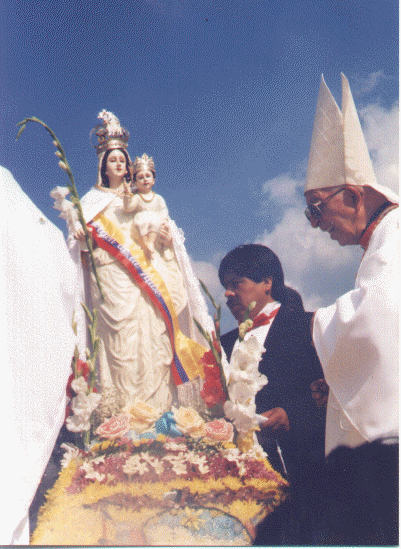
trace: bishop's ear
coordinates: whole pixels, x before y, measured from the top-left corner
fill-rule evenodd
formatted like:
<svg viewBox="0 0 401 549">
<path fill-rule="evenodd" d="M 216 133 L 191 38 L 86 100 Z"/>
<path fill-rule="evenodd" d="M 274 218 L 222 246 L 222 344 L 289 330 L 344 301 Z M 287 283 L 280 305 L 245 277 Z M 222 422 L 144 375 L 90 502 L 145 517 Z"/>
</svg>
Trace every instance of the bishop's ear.
<svg viewBox="0 0 401 549">
<path fill-rule="evenodd" d="M 352 207 L 356 210 L 359 210 L 363 202 L 363 190 L 356 186 L 350 186 L 345 187 L 345 205 Z"/>
</svg>

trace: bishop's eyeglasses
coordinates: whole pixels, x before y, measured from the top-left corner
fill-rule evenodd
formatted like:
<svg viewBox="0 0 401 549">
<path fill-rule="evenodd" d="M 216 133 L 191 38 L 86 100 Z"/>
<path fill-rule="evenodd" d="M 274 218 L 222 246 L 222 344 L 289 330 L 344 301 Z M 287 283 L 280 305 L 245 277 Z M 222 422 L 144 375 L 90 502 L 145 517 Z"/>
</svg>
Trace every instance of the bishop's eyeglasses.
<svg viewBox="0 0 401 549">
<path fill-rule="evenodd" d="M 323 214 L 321 210 L 321 205 L 325 204 L 332 198 L 336 195 L 345 190 L 345 187 L 341 187 L 341 188 L 336 190 L 335 192 L 324 199 L 314 203 L 309 204 L 304 211 L 305 215 L 310 222 L 314 221 L 318 221 L 322 218 Z"/>
</svg>

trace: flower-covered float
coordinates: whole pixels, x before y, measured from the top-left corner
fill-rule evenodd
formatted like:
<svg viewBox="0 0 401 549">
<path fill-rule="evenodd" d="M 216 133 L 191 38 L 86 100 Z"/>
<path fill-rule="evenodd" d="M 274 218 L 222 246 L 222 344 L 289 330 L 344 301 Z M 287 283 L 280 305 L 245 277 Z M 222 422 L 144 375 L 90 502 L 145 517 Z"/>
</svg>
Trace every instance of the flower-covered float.
<svg viewBox="0 0 401 549">
<path fill-rule="evenodd" d="M 254 337 L 241 341 L 228 366 L 221 349 L 218 332 L 219 318 L 215 317 L 216 332 L 211 335 L 204 333 L 211 346 L 202 359 L 205 376 L 200 393 L 207 406 L 200 411 L 188 406 L 173 407 L 171 411 L 161 414 L 145 402 L 137 400 L 121 408 L 116 394 L 96 393 L 93 352 L 85 363 L 76 357 L 73 361 L 74 369 L 68 391 L 71 397 L 66 423 L 68 428 L 77 434 L 77 445 L 64 444 L 65 453 L 59 478 L 47 495 L 47 502 L 41 509 L 37 527 L 30 541 L 35 545 L 251 545 L 259 522 L 284 500 L 288 484 L 270 465 L 254 434 L 258 428 L 258 417 L 255 412 L 254 395 L 268 380 L 258 372 L 257 367 L 262 351 Z M 251 321 L 247 320 L 240 330 L 244 333 Z M 96 336 L 92 330 L 92 343 L 96 350 Z"/>
<path fill-rule="evenodd" d="M 220 325 L 221 309 L 202 285 L 217 311 L 214 318 L 215 331 L 210 335 L 194 320 L 210 347 L 201 360 L 204 376 L 191 381 L 185 399 L 179 399 L 170 411 L 163 414 L 140 400 L 127 403 L 122 401 L 117 391 L 112 389 L 98 392 L 95 365 L 100 341 L 96 334 L 97 312 L 84 307 L 88 320 L 92 350 L 86 349 L 86 361 L 81 360 L 77 348 L 72 363 L 73 370 L 67 389 L 68 401 L 65 426 L 76 436 L 76 444 L 62 444 L 65 452 L 59 477 L 47 494 L 47 501 L 40 510 L 37 526 L 29 541 L 34 545 L 161 545 L 186 546 L 203 545 L 251 545 L 257 525 L 284 500 L 288 483 L 271 466 L 255 436 L 261 418 L 256 415 L 255 395 L 268 380 L 257 371 L 263 349 L 253 335 L 244 342 L 244 334 L 253 324 L 247 317 L 240 327 L 240 341 L 228 365 L 220 344 Z M 40 122 L 52 136 L 60 166 L 68 175 L 71 183 L 65 188 L 57 187 L 51 194 L 63 218 L 70 224 L 78 218 L 83 227 L 100 293 L 102 289 L 96 275 L 91 245 L 71 171 L 60 143 L 52 130 L 37 118 L 23 120 L 18 137 L 28 121 Z M 70 192 L 71 202 L 65 199 Z"/>
<path fill-rule="evenodd" d="M 48 495 L 48 501 L 42 510 L 39 522 L 31 543 L 39 545 L 69 545 L 73 544 L 96 545 L 249 545 L 257 523 L 280 503 L 285 482 L 253 448 L 242 454 L 233 442 L 233 425 L 224 419 L 205 422 L 195 410 L 182 407 L 166 414 L 153 423 L 152 429 L 134 437 L 133 432 L 150 424 L 155 412 L 144 403 L 137 402 L 130 411 L 106 420 L 97 430 L 103 440 L 84 451 L 69 445 L 63 463 L 64 467 L 55 485 Z"/>
</svg>

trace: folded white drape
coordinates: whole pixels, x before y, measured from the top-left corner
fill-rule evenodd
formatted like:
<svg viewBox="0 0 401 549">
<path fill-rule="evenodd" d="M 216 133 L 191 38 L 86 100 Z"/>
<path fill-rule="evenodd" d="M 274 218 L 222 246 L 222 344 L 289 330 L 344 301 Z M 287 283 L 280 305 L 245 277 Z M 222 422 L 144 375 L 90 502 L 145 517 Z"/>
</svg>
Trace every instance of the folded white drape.
<svg viewBox="0 0 401 549">
<path fill-rule="evenodd" d="M 0 545 L 28 544 L 28 510 L 51 453 L 65 414 L 65 388 L 71 369 L 71 360 L 76 340 L 71 324 L 77 286 L 76 264 L 71 258 L 61 231 L 45 217 L 18 185 L 9 171 L 0 166 L 0 191 L 2 210 L 1 221 L 2 251 L 0 255 L 1 366 L 2 397 L 0 401 L 0 417 L 2 444 L 0 456 L 3 503 L 0 515 Z"/>
</svg>

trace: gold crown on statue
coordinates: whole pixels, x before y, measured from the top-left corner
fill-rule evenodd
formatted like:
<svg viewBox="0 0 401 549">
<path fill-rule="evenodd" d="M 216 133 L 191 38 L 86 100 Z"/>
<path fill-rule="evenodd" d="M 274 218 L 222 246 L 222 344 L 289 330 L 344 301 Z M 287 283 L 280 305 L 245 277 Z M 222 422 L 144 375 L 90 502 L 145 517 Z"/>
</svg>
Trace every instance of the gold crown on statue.
<svg viewBox="0 0 401 549">
<path fill-rule="evenodd" d="M 136 157 L 134 162 L 132 165 L 132 174 L 135 174 L 140 171 L 147 170 L 151 170 L 149 171 L 155 172 L 155 166 L 152 157 L 148 157 L 146 153 L 145 153 L 140 157 Z"/>
<path fill-rule="evenodd" d="M 94 146 L 98 155 L 109 149 L 121 148 L 126 149 L 128 148 L 129 132 L 121 126 L 117 117 L 111 112 L 104 109 L 98 114 L 98 118 L 102 120 L 102 124 L 98 125 L 91 131 L 90 136 L 94 134 L 98 137 L 98 143 Z"/>
</svg>

